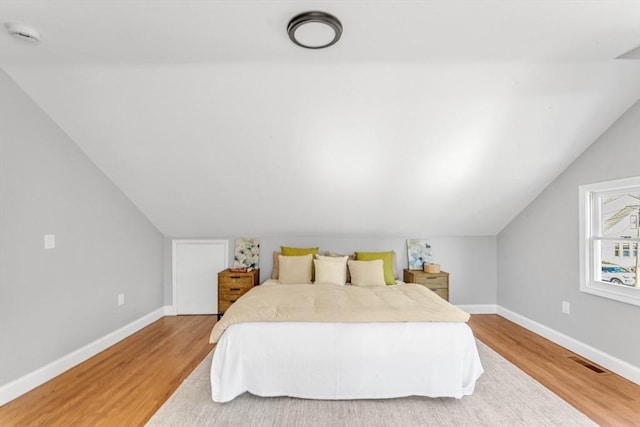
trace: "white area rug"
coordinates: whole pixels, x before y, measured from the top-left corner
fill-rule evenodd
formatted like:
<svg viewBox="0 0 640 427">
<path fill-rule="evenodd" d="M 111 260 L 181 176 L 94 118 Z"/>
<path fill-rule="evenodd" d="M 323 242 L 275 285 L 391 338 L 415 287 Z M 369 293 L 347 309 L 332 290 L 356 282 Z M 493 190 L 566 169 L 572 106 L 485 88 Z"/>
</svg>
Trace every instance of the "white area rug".
<svg viewBox="0 0 640 427">
<path fill-rule="evenodd" d="M 478 347 L 485 372 L 477 382 L 475 393 L 462 399 L 417 397 L 377 400 L 329 401 L 297 399 L 284 397 L 261 398 L 246 393 L 227 403 L 212 402 L 209 377 L 211 354 L 202 362 L 152 418 L 147 425 L 151 427 L 182 426 L 293 426 L 299 427 L 330 426 L 368 427 L 457 426 L 595 426 L 595 423 L 482 343 L 478 342 Z"/>
</svg>

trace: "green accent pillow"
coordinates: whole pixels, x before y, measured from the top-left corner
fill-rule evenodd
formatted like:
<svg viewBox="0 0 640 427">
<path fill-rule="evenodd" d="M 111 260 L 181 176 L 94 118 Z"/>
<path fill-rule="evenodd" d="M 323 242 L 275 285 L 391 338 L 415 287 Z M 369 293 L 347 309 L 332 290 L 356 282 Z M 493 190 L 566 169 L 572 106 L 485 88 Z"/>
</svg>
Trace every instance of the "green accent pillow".
<svg viewBox="0 0 640 427">
<path fill-rule="evenodd" d="M 316 257 L 319 247 L 311 248 L 300 248 L 281 246 L 281 254 L 284 256 L 302 256 L 310 254 L 312 255 L 312 260 Z M 315 265 L 312 261 L 312 281 L 315 281 Z"/>
<path fill-rule="evenodd" d="M 387 252 L 355 252 L 356 260 L 367 261 L 375 260 L 379 259 L 383 261 L 384 276 L 386 285 L 391 285 L 395 284 L 395 278 L 393 265 L 394 251 L 389 251 Z"/>
</svg>

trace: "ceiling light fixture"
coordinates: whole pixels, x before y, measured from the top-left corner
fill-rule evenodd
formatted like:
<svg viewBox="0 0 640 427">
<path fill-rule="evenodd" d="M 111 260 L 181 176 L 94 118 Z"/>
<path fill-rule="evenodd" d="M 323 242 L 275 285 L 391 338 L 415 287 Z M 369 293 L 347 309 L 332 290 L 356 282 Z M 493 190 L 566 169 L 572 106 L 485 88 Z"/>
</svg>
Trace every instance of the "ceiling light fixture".
<svg viewBox="0 0 640 427">
<path fill-rule="evenodd" d="M 27 26 L 23 24 L 13 22 L 9 22 L 4 24 L 9 34 L 18 39 L 28 41 L 34 43 L 40 43 L 40 33 L 32 27 Z"/>
<path fill-rule="evenodd" d="M 295 16 L 289 23 L 287 27 L 288 35 L 292 42 L 302 47 L 310 49 L 320 49 L 328 47 L 336 43 L 340 38 L 342 34 L 342 26 L 339 20 L 334 16 L 324 12 L 314 11 L 310 11 Z"/>
</svg>

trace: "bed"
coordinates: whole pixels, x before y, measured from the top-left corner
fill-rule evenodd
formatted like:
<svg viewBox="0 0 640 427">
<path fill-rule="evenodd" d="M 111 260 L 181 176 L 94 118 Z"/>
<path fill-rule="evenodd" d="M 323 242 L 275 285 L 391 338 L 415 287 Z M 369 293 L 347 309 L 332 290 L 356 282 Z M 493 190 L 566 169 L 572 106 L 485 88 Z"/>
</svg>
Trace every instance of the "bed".
<svg viewBox="0 0 640 427">
<path fill-rule="evenodd" d="M 466 322 L 469 316 L 420 285 L 404 284 L 372 288 L 351 286 L 294 284 L 283 285 L 272 279 L 241 297 L 225 314 L 212 330 L 211 341 L 216 343 L 211 368 L 211 387 L 213 401 L 228 402 L 246 391 L 259 396 L 285 396 L 313 399 L 372 399 L 417 396 L 462 398 L 473 393 L 476 381 L 483 371 L 472 332 Z"/>
</svg>

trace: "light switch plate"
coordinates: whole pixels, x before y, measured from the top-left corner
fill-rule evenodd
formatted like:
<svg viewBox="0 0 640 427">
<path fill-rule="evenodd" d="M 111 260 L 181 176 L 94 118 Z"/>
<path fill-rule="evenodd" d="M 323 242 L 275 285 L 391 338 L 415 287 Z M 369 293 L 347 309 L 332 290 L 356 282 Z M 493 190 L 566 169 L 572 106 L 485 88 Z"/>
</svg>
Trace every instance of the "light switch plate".
<svg viewBox="0 0 640 427">
<path fill-rule="evenodd" d="M 46 234 L 48 235 L 44 235 L 44 248 L 46 249 L 50 249 L 55 248 L 55 235 L 53 234 Z"/>
</svg>

